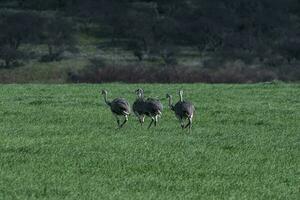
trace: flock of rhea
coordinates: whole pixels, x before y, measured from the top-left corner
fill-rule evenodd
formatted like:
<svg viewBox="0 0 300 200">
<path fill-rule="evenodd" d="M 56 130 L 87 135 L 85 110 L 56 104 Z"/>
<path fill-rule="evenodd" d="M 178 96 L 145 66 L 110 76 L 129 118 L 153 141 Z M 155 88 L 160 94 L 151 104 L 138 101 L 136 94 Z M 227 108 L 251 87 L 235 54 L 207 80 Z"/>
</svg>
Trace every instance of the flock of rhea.
<svg viewBox="0 0 300 200">
<path fill-rule="evenodd" d="M 143 89 L 136 89 L 137 98 L 133 104 L 132 109 L 134 113 L 137 117 L 141 125 L 144 123 L 145 116 L 150 117 L 151 121 L 148 127 L 149 129 L 154 122 L 154 126 L 156 126 L 158 119 L 162 115 L 163 107 L 162 103 L 158 100 L 153 98 L 149 98 L 145 99 L 144 97 L 144 93 Z M 180 100 L 173 106 L 172 100 L 172 96 L 168 94 L 166 96 L 169 100 L 169 106 L 172 111 L 174 111 L 175 115 L 179 120 L 181 124 L 182 129 L 187 128 L 191 129 L 192 125 L 192 121 L 195 110 L 194 106 L 191 102 L 183 100 L 183 91 L 180 89 L 179 94 Z M 122 98 L 117 98 L 112 101 L 107 100 L 107 90 L 102 90 L 102 94 L 104 98 L 105 103 L 109 106 L 112 112 L 116 118 L 119 129 L 128 121 L 128 116 L 130 115 L 131 111 L 130 105 L 126 99 Z M 124 120 L 121 124 L 119 117 L 124 116 Z M 189 120 L 187 124 L 184 124 L 185 120 Z"/>
</svg>

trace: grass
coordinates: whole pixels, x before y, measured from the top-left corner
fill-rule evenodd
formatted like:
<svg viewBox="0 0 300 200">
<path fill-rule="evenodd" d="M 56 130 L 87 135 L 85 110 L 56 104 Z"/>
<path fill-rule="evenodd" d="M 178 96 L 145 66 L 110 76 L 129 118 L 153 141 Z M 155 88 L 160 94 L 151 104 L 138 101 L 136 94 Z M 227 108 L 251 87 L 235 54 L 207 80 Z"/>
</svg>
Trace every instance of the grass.
<svg viewBox="0 0 300 200">
<path fill-rule="evenodd" d="M 183 84 L 167 85 L 150 84 L 140 85 L 114 84 L 91 85 L 87 84 L 73 85 L 1 85 L 0 112 L 0 199 L 165 199 L 299 199 L 300 195 L 300 122 L 300 84 L 274 84 L 234 85 Z M 165 109 L 163 115 L 157 127 L 147 130 L 148 119 L 144 127 L 141 127 L 134 116 L 130 117 L 128 124 L 121 130 L 116 130 L 116 123 L 108 108 L 104 104 L 98 91 L 102 88 L 109 89 L 109 99 L 119 96 L 124 96 L 132 103 L 135 98 L 133 92 L 138 87 L 143 87 L 147 96 L 156 96 L 162 99 Z M 178 89 L 184 89 L 186 98 L 194 102 L 197 110 L 192 133 L 180 130 L 180 125 L 171 111 L 167 109 L 167 99 L 164 99 L 166 91 L 175 95 Z"/>
</svg>

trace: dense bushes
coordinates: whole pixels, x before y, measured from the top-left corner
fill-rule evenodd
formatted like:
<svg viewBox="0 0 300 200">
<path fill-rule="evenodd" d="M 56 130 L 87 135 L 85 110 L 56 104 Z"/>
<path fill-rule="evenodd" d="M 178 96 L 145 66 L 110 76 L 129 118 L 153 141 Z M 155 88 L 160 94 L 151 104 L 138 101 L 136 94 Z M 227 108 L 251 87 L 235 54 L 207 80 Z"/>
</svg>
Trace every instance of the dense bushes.
<svg viewBox="0 0 300 200">
<path fill-rule="evenodd" d="M 152 83 L 193 83 L 197 82 L 216 83 L 243 83 L 266 82 L 275 80 L 292 81 L 300 80 L 300 68 L 296 66 L 290 66 L 288 67 L 284 66 L 276 68 L 276 69 L 268 67 L 260 67 L 256 66 L 250 67 L 239 61 L 228 63 L 226 65 L 213 68 L 199 68 L 175 65 L 173 66 L 154 66 L 132 65 L 105 65 L 103 62 L 99 67 L 92 65 L 78 72 L 69 72 L 69 81 L 74 82 L 87 82 L 91 83 L 114 82 L 139 83 L 143 83 L 147 82 Z"/>
<path fill-rule="evenodd" d="M 83 1 L 37 0 L 26 1 L 22 0 L 1 0 L 0 5 L 0 68 L 12 68 L 16 66 L 21 66 L 27 61 L 40 62 L 39 66 L 60 62 L 70 51 L 75 66 L 79 55 L 84 66 L 91 57 L 113 57 L 112 64 L 106 64 L 99 60 L 91 60 L 91 64 L 83 70 L 72 69 L 65 73 L 70 82 L 109 82 L 113 81 L 136 82 L 252 82 L 276 80 L 299 81 L 300 39 L 300 1 L 294 0 L 285 1 L 275 0 L 262 0 L 258 1 L 248 0 L 166 0 L 162 1 L 154 0 L 87 0 Z M 115 56 L 111 56 L 113 48 L 120 49 L 130 61 L 123 63 L 118 61 Z M 189 63 L 181 62 L 195 56 L 196 54 L 201 63 L 189 68 Z M 181 50 L 187 48 L 193 49 L 193 56 L 187 53 L 182 60 Z M 77 44 L 83 50 L 82 54 L 72 54 Z M 25 45 L 34 54 L 34 58 L 23 48 Z M 37 51 L 40 47 L 44 49 Z"/>
</svg>

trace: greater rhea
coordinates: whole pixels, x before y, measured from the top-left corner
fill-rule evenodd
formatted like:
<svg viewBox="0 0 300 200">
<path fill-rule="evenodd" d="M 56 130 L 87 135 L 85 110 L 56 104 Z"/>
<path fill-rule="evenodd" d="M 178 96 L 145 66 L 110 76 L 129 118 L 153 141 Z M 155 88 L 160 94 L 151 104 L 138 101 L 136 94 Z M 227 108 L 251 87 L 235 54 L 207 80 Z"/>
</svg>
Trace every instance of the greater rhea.
<svg viewBox="0 0 300 200">
<path fill-rule="evenodd" d="M 174 106 L 172 103 L 172 96 L 168 94 L 167 93 L 166 97 L 169 98 L 169 105 L 170 109 L 174 111 L 176 116 L 179 120 L 181 124 L 182 129 L 189 127 L 189 130 L 191 130 L 193 117 L 194 116 L 195 108 L 193 104 L 191 102 L 183 100 L 183 91 L 181 90 L 180 89 L 179 94 L 180 99 Z M 185 125 L 184 126 L 184 122 L 187 118 L 188 119 L 188 123 Z"/>
<path fill-rule="evenodd" d="M 144 91 L 141 89 L 137 89 L 136 92 L 138 97 L 133 106 L 133 108 L 134 112 L 139 119 L 140 123 L 143 124 L 145 115 L 151 118 L 151 121 L 148 127 L 148 129 L 152 126 L 153 122 L 155 127 L 156 126 L 158 121 L 158 117 L 159 117 L 162 115 L 163 107 L 160 101 L 156 99 L 150 98 L 144 99 Z"/>
<path fill-rule="evenodd" d="M 106 104 L 110 107 L 111 111 L 114 115 L 116 117 L 117 123 L 119 128 L 123 127 L 124 124 L 128 121 L 128 117 L 130 114 L 130 106 L 128 102 L 128 101 L 123 98 L 117 98 L 112 101 L 108 101 L 107 98 L 107 92 L 106 90 L 102 90 L 102 92 L 101 92 L 104 97 L 104 100 Z M 124 116 L 125 119 L 124 120 L 122 124 L 120 124 L 120 121 L 119 116 Z"/>
<path fill-rule="evenodd" d="M 132 109 L 134 113 L 137 117 L 141 125 L 145 122 L 144 121 L 146 113 L 146 103 L 144 99 L 143 90 L 139 88 L 134 92 L 137 94 L 137 98 L 133 104 L 132 107 Z"/>
</svg>

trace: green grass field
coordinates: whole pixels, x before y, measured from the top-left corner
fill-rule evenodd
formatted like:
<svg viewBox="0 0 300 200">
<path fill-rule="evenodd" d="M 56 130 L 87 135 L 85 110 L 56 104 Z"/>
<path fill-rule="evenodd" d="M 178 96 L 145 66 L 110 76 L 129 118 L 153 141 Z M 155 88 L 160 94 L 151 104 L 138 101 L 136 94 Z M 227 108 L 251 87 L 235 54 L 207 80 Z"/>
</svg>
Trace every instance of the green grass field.
<svg viewBox="0 0 300 200">
<path fill-rule="evenodd" d="M 1 85 L 0 104 L 0 199 L 131 199 L 270 199 L 300 199 L 300 84 L 272 84 L 236 85 L 183 84 L 167 85 L 149 84 L 141 85 L 113 84 L 91 85 L 87 84 L 75 85 Z M 116 130 L 116 122 L 109 109 L 104 103 L 99 91 L 102 87 L 109 91 L 109 99 L 123 95 L 132 103 L 135 98 L 134 90 L 139 87 L 144 88 L 146 96 L 160 97 L 165 107 L 163 115 L 157 127 L 147 130 L 148 119 L 142 128 L 132 114 L 122 130 Z M 172 93 L 177 102 L 177 89 L 185 89 L 184 97 L 194 102 L 197 110 L 192 132 L 182 131 L 174 115 L 167 107 L 166 93 Z"/>
</svg>

